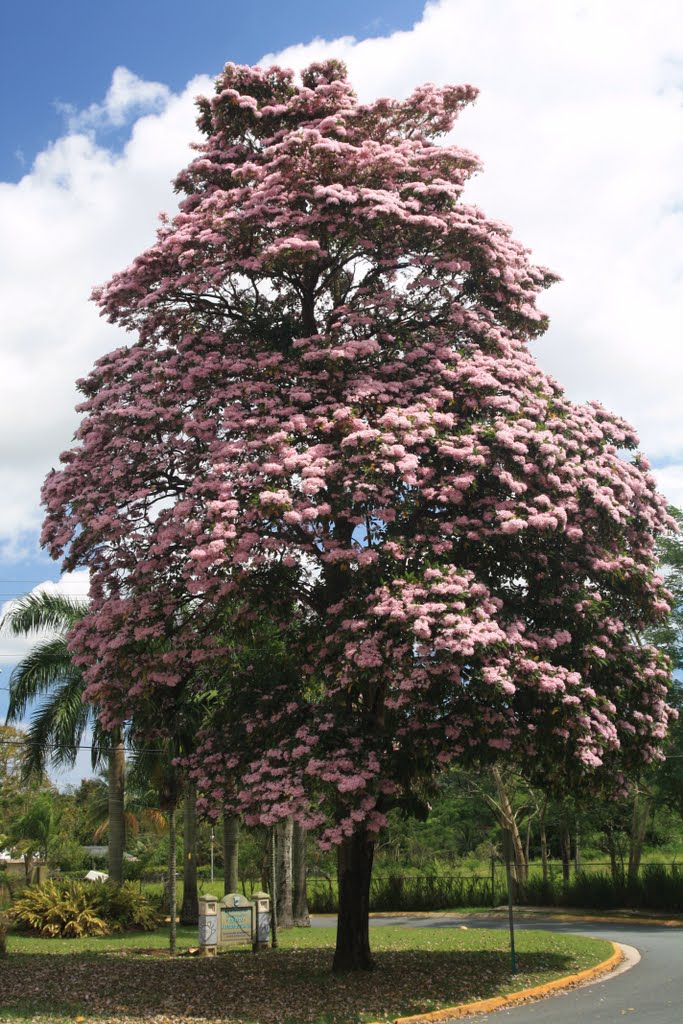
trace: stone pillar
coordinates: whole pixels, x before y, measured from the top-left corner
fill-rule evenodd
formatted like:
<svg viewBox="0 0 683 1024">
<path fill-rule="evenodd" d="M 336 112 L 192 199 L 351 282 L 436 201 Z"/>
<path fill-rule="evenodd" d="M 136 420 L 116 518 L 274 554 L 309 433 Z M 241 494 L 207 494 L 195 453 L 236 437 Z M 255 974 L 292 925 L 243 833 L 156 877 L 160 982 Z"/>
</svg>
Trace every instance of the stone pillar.
<svg viewBox="0 0 683 1024">
<path fill-rule="evenodd" d="M 254 952 L 268 948 L 270 937 L 270 898 L 268 894 L 262 891 L 253 893 L 251 899 L 254 905 L 255 910 L 254 937 L 252 948 Z"/>
<path fill-rule="evenodd" d="M 199 900 L 199 944 L 201 955 L 206 956 L 216 956 L 218 940 L 218 898 L 211 895 L 204 895 Z"/>
</svg>

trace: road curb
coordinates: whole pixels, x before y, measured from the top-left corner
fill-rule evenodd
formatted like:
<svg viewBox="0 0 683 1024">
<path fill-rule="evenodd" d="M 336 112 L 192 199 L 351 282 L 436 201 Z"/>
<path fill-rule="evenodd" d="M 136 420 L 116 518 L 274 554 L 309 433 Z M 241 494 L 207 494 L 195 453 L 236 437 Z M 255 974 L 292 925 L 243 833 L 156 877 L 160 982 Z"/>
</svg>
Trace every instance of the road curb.
<svg viewBox="0 0 683 1024">
<path fill-rule="evenodd" d="M 563 921 L 583 923 L 601 923 L 674 927 L 683 927 L 683 919 L 677 919 L 616 915 L 609 916 L 585 915 L 566 913 L 526 913 L 523 908 L 515 908 L 515 918 L 528 923 L 538 918 L 542 928 L 542 921 Z M 453 917 L 463 921 L 481 918 L 507 918 L 508 910 L 503 913 L 484 912 L 473 914 L 461 912 L 421 911 L 373 912 L 368 915 L 373 919 L 402 917 L 429 918 Z M 336 914 L 317 914 L 313 916 L 336 918 Z"/>
<path fill-rule="evenodd" d="M 395 1018 L 391 1024 L 422 1024 L 428 1022 L 443 1022 L 472 1014 L 488 1012 L 526 1000 L 540 999 L 553 992 L 592 981 L 614 970 L 625 957 L 617 943 L 612 942 L 613 953 L 608 959 L 593 967 L 569 976 L 562 977 L 535 987 L 514 992 L 501 996 L 458 1005 L 440 1010 L 406 1017 Z M 371 1022 L 371 1024 L 380 1024 L 380 1022 Z"/>
<path fill-rule="evenodd" d="M 662 918 L 613 916 L 584 916 L 568 914 L 549 914 L 543 916 L 546 920 L 575 922 L 582 923 L 602 923 L 655 926 L 672 928 L 677 927 L 683 927 L 683 920 Z M 521 913 L 520 917 L 527 922 L 534 919 L 532 914 L 525 916 Z"/>
</svg>

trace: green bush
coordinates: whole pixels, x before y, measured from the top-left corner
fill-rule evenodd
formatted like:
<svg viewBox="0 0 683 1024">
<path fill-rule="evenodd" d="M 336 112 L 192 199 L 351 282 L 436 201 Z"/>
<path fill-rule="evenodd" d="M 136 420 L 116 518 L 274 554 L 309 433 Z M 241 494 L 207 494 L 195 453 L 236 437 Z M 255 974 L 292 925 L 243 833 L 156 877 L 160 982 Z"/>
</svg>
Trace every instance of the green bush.
<svg viewBox="0 0 683 1024">
<path fill-rule="evenodd" d="M 538 878 L 530 878 L 527 887 L 527 902 L 542 906 L 564 906 L 600 910 L 611 910 L 621 908 L 670 912 L 683 912 L 683 870 L 678 865 L 644 864 L 637 878 L 629 878 L 620 872 L 614 877 L 610 871 L 580 871 L 567 885 L 558 879 L 544 882 Z"/>
<path fill-rule="evenodd" d="M 549 879 L 543 880 L 543 878 L 537 875 L 530 875 L 525 885 L 526 904 L 540 906 L 558 906 L 562 901 L 562 887 L 556 881 Z"/>
<path fill-rule="evenodd" d="M 110 928 L 95 910 L 88 885 L 75 882 L 57 882 L 47 881 L 41 885 L 28 887 L 20 898 L 15 901 L 9 913 L 11 918 L 20 930 L 24 930 L 48 937 L 79 937 L 109 934 Z"/>
<path fill-rule="evenodd" d="M 5 870 L 0 867 L 0 908 L 4 907 L 10 901 L 11 889 L 9 879 Z"/>
<path fill-rule="evenodd" d="M 60 835 L 50 849 L 50 863 L 53 868 L 57 868 L 63 872 L 83 872 L 89 860 L 82 846 L 74 839 Z"/>
<path fill-rule="evenodd" d="M 112 931 L 139 929 L 152 930 L 158 926 L 159 919 L 148 899 L 128 884 L 118 886 L 112 882 L 99 883 L 64 880 L 59 882 L 49 881 L 39 886 L 31 886 L 14 902 L 9 915 L 18 928 L 48 937 L 78 937 L 108 934 Z"/>
<path fill-rule="evenodd" d="M 683 871 L 679 865 L 672 864 L 670 870 L 665 866 L 660 864 L 646 864 L 642 869 L 639 880 L 639 906 L 651 909 L 672 912 L 683 912 Z"/>
<path fill-rule="evenodd" d="M 6 945 L 7 932 L 9 925 L 9 919 L 5 913 L 0 913 L 0 958 L 3 958 L 7 956 L 7 943 Z"/>
<path fill-rule="evenodd" d="M 385 876 L 374 876 L 370 891 L 370 911 L 427 911 L 470 906 L 492 906 L 491 877 L 468 875 L 403 875 L 395 873 Z M 307 897 L 310 911 L 314 913 L 334 913 L 338 909 L 336 884 L 331 885 L 324 879 L 309 879 Z M 505 898 L 502 875 L 499 871 L 494 896 L 495 903 L 503 902 Z"/>
<path fill-rule="evenodd" d="M 149 899 L 130 883 L 119 885 L 111 881 L 92 883 L 93 904 L 102 918 L 106 920 L 112 930 L 135 930 L 152 931 L 160 924 L 159 916 Z"/>
</svg>

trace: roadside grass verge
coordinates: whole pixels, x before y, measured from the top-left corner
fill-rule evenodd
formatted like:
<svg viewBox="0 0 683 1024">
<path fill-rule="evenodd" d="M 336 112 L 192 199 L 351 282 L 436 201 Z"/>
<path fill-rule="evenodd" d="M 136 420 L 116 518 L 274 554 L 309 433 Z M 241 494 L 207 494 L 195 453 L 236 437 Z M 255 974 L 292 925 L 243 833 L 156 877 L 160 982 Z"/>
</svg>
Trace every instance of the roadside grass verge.
<svg viewBox="0 0 683 1024">
<path fill-rule="evenodd" d="M 0 1021 L 15 1024 L 71 1024 L 79 1018 L 88 1024 L 143 1024 L 332 1024 L 361 1024 L 429 1011 L 539 985 L 596 965 L 611 956 L 612 946 L 608 941 L 537 931 L 519 931 L 516 936 L 518 974 L 511 978 L 507 933 L 501 931 L 444 927 L 401 928 L 377 926 L 372 927 L 371 940 L 377 964 L 375 972 L 334 976 L 329 969 L 336 935 L 334 928 L 294 929 L 281 933 L 281 948 L 253 955 L 247 947 L 231 950 L 215 958 L 168 958 L 166 931 L 80 940 L 32 939 L 9 935 L 9 956 L 0 967 Z M 179 948 L 197 942 L 195 929 L 179 929 Z"/>
</svg>

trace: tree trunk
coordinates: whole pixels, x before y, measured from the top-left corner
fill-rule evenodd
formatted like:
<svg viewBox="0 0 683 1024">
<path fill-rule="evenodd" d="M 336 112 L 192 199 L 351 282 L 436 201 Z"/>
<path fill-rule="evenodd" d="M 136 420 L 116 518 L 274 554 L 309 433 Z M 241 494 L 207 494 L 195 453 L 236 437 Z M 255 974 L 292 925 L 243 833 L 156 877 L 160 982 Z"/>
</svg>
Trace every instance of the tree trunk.
<svg viewBox="0 0 683 1024">
<path fill-rule="evenodd" d="M 498 767 L 492 767 L 491 772 L 497 789 L 502 826 L 510 831 L 511 835 L 513 851 L 513 866 L 515 890 L 514 898 L 516 902 L 523 901 L 525 885 L 528 877 L 528 862 L 519 828 L 505 783 Z"/>
<path fill-rule="evenodd" d="M 571 839 L 568 826 L 562 823 L 560 833 L 560 843 L 562 864 L 563 880 L 564 884 L 569 884 L 570 878 L 570 866 L 571 844 Z"/>
<path fill-rule="evenodd" d="M 184 789 L 183 836 L 184 840 L 183 859 L 183 900 L 180 912 L 180 923 L 184 925 L 197 925 L 199 919 L 196 852 L 196 785 L 192 780 L 186 779 Z"/>
<path fill-rule="evenodd" d="M 547 883 L 549 879 L 549 866 L 548 849 L 546 829 L 546 816 L 548 799 L 546 795 L 541 806 L 539 820 L 539 826 L 542 866 L 542 872 L 543 882 Z"/>
<path fill-rule="evenodd" d="M 171 957 L 176 954 L 176 924 L 177 902 L 176 871 L 176 805 L 171 805 L 168 809 L 169 845 L 168 866 L 168 899 L 170 920 L 169 939 L 169 950 Z"/>
<path fill-rule="evenodd" d="M 609 828 L 606 833 L 608 853 L 610 858 L 611 876 L 613 882 L 618 883 L 621 879 L 621 873 L 618 861 L 618 855 L 614 838 L 613 830 Z"/>
<path fill-rule="evenodd" d="M 28 851 L 23 854 L 25 878 L 27 886 L 32 883 L 33 865 L 33 853 Z"/>
<path fill-rule="evenodd" d="M 125 843 L 125 819 L 124 815 L 125 773 L 125 757 L 124 746 L 119 733 L 113 738 L 113 745 L 108 757 L 108 871 L 110 879 L 119 884 L 123 883 L 123 859 Z"/>
<path fill-rule="evenodd" d="M 307 890 L 306 886 L 307 874 L 307 832 L 299 823 L 295 821 L 293 837 L 293 911 L 294 925 L 298 927 L 310 927 L 310 919 L 307 901 Z"/>
<path fill-rule="evenodd" d="M 635 793 L 629 847 L 628 878 L 630 883 L 637 880 L 644 846 L 652 808 L 652 801 L 649 795 L 639 790 Z"/>
<path fill-rule="evenodd" d="M 338 872 L 339 906 L 336 947 L 333 963 L 333 970 L 338 972 L 345 971 L 372 970 L 374 966 L 369 943 L 369 895 L 375 842 L 369 838 L 366 831 L 362 827 L 350 837 L 345 837 L 338 849 Z"/>
<path fill-rule="evenodd" d="M 294 923 L 293 914 L 293 839 L 294 819 L 290 816 L 279 822 L 276 829 L 277 869 L 276 873 L 277 881 L 277 896 L 278 922 L 281 928 L 292 928 Z"/>
<path fill-rule="evenodd" d="M 239 833 L 240 821 L 239 816 L 224 812 L 223 819 L 223 854 L 224 876 L 224 894 L 238 891 L 239 883 Z"/>
</svg>

